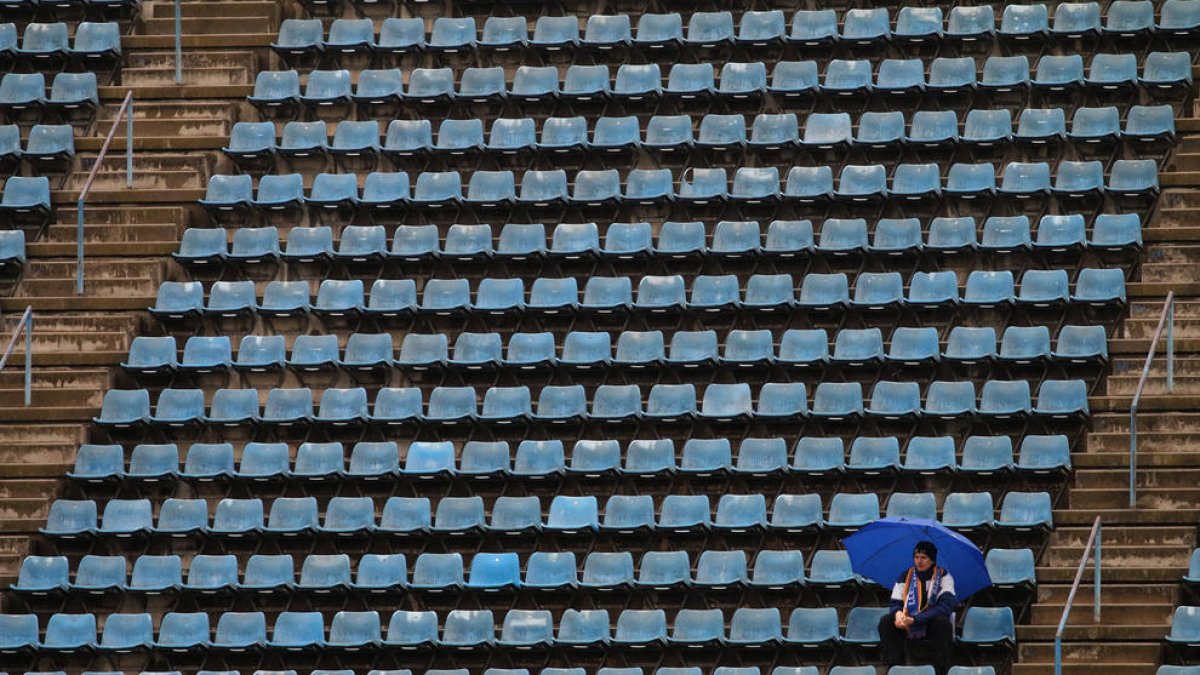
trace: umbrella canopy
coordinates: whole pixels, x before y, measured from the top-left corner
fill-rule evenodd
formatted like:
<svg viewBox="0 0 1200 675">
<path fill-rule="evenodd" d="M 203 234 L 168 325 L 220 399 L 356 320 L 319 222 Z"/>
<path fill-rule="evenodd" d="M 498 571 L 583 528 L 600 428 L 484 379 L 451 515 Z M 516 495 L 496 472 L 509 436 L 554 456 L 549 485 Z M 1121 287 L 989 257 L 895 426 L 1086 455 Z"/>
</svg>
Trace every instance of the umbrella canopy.
<svg viewBox="0 0 1200 675">
<path fill-rule="evenodd" d="M 954 577 L 957 599 L 961 601 L 992 584 L 982 553 L 969 539 L 932 520 L 901 517 L 889 517 L 872 522 L 842 541 L 849 555 L 854 573 L 878 582 L 886 588 L 891 586 L 902 572 L 912 565 L 914 548 L 919 541 L 930 541 L 938 548 L 937 565 L 943 568 Z"/>
</svg>

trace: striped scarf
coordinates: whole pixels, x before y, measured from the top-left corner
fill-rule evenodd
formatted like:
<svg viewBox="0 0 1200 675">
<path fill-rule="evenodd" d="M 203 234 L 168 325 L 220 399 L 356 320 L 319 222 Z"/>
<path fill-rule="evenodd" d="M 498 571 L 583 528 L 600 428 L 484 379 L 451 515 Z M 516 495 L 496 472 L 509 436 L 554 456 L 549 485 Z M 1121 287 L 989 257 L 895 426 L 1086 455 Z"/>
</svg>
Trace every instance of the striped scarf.
<svg viewBox="0 0 1200 675">
<path fill-rule="evenodd" d="M 935 602 L 940 593 L 943 569 L 935 566 L 929 582 L 924 582 L 917 576 L 915 567 L 910 567 L 905 580 L 904 603 L 904 611 L 909 616 L 913 616 L 926 609 L 931 602 Z M 925 635 L 925 628 L 914 625 L 909 629 L 907 638 L 912 639 L 922 639 Z M 924 592 L 927 583 L 929 588 L 928 593 Z"/>
</svg>

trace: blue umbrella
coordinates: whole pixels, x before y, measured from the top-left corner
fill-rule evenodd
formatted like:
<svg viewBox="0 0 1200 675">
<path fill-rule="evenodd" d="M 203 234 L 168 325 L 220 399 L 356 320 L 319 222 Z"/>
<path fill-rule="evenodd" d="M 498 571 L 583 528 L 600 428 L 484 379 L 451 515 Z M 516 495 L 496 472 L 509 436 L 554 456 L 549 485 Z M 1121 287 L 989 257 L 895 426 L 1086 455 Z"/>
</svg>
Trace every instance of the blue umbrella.
<svg viewBox="0 0 1200 675">
<path fill-rule="evenodd" d="M 942 567 L 954 577 L 956 597 L 961 601 L 992 584 L 982 553 L 969 539 L 933 520 L 902 517 L 889 517 L 872 522 L 842 541 L 849 555 L 854 572 L 890 589 L 900 574 L 912 565 L 914 548 L 919 541 L 930 541 L 938 548 L 937 565 Z"/>
</svg>

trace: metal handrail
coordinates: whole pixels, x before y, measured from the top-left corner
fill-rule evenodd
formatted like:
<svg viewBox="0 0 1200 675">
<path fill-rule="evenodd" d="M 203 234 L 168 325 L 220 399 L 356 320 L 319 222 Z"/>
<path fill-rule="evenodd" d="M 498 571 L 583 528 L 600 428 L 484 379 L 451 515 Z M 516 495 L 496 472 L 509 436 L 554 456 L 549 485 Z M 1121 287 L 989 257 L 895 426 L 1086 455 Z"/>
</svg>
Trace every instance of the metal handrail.
<svg viewBox="0 0 1200 675">
<path fill-rule="evenodd" d="M 1171 290 L 1165 298 L 1163 309 L 1151 341 L 1149 349 L 1130 407 L 1129 490 L 1129 508 L 1136 506 L 1136 476 L 1137 472 L 1136 459 L 1138 441 L 1137 428 L 1137 415 L 1142 394 L 1146 384 L 1159 341 L 1165 328 L 1167 345 L 1166 360 L 1167 373 L 1166 390 L 1170 394 L 1174 387 L 1174 294 Z"/>
<path fill-rule="evenodd" d="M 1055 634 L 1054 645 L 1054 675 L 1061 675 L 1062 665 L 1062 639 L 1075 596 L 1081 583 L 1088 558 L 1094 546 L 1093 609 L 1093 623 L 1100 623 L 1101 616 L 1101 516 L 1096 516 L 1086 545 L 1081 558 Z"/>
<path fill-rule="evenodd" d="M 24 391 L 24 403 L 26 407 L 31 405 L 32 391 L 32 350 L 33 316 L 32 306 L 27 306 L 10 339 L 3 353 L 0 357 L 0 373 L 5 367 L 23 331 L 25 338 Z"/>
<path fill-rule="evenodd" d="M 182 85 L 182 17 L 181 0 L 174 0 L 174 29 L 175 67 L 174 80 L 176 85 Z"/>
<path fill-rule="evenodd" d="M 77 262 L 76 295 L 82 294 L 84 289 L 84 216 L 85 202 L 122 118 L 126 118 L 126 188 L 132 188 L 133 184 L 133 93 L 131 89 L 126 94 L 92 168 L 79 194 L 77 202 Z"/>
</svg>

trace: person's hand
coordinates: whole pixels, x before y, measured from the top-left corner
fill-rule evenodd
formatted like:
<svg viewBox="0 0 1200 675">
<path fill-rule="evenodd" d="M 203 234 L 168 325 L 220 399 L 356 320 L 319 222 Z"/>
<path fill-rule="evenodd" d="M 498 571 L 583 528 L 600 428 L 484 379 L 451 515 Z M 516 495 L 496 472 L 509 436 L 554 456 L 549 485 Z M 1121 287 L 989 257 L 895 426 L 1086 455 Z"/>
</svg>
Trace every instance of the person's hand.
<svg viewBox="0 0 1200 675">
<path fill-rule="evenodd" d="M 903 617 L 903 629 L 907 630 L 913 626 L 915 622 L 913 617 L 906 614 Z"/>
<path fill-rule="evenodd" d="M 907 630 L 909 624 L 906 623 L 907 615 L 902 611 L 897 611 L 894 616 L 894 624 L 897 629 L 902 630 Z"/>
</svg>

